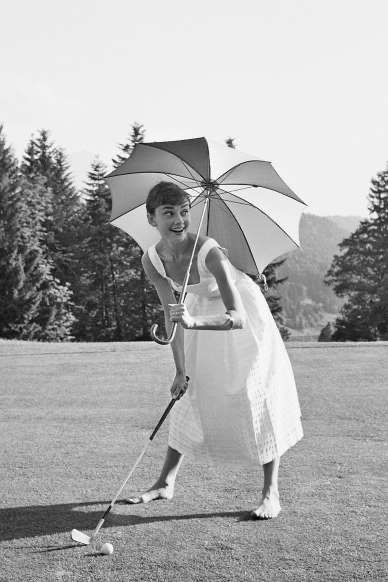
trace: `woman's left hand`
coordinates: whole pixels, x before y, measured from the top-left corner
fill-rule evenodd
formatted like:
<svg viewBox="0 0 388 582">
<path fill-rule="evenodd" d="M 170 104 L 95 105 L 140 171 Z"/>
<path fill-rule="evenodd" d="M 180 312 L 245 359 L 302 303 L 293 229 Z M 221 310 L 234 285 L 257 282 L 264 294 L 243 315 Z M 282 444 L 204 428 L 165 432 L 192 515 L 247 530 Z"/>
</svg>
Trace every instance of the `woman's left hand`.
<svg viewBox="0 0 388 582">
<path fill-rule="evenodd" d="M 169 316 L 171 321 L 181 324 L 183 328 L 188 329 L 192 329 L 194 326 L 194 318 L 190 314 L 184 304 L 169 304 Z"/>
</svg>

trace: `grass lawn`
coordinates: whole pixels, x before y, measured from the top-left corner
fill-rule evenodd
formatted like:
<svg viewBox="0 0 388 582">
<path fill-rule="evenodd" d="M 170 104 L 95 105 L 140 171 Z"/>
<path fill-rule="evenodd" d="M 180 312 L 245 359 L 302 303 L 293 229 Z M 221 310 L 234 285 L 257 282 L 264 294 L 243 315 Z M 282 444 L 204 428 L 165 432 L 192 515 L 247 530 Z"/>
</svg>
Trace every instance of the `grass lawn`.
<svg viewBox="0 0 388 582">
<path fill-rule="evenodd" d="M 146 439 L 169 400 L 169 380 L 173 377 L 170 349 L 149 343 L 103 344 L 44 344 L 0 341 L 1 422 L 0 581 L 33 582 L 210 581 L 383 581 L 387 574 L 383 566 L 383 531 L 386 521 L 383 513 L 384 441 L 383 432 L 387 399 L 388 343 L 366 344 L 345 344 L 289 343 L 287 347 L 294 367 L 304 419 L 305 438 L 282 457 L 280 482 L 283 511 L 276 520 L 265 522 L 245 521 L 246 512 L 257 506 L 262 475 L 258 467 L 242 471 L 187 462 L 183 463 L 174 500 L 141 506 L 115 506 L 98 539 L 111 542 L 115 549 L 113 556 L 101 556 L 89 547 L 75 547 L 69 535 L 72 528 L 91 531 L 144 445 Z M 139 493 L 153 482 L 165 453 L 167 429 L 164 425 L 124 493 Z"/>
</svg>

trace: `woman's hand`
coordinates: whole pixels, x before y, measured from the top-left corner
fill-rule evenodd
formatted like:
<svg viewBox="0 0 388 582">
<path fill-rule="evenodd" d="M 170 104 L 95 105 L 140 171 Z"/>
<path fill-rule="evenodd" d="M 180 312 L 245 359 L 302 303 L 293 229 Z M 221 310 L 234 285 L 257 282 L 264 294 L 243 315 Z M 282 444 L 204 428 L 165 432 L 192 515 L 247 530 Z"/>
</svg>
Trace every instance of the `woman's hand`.
<svg viewBox="0 0 388 582">
<path fill-rule="evenodd" d="M 168 304 L 170 321 L 180 323 L 184 329 L 192 329 L 194 326 L 194 318 L 190 314 L 184 304 Z"/>
<path fill-rule="evenodd" d="M 177 372 L 170 391 L 171 393 L 172 398 L 178 400 L 184 395 L 187 390 L 188 386 L 188 377 L 184 374 L 178 373 Z"/>
</svg>

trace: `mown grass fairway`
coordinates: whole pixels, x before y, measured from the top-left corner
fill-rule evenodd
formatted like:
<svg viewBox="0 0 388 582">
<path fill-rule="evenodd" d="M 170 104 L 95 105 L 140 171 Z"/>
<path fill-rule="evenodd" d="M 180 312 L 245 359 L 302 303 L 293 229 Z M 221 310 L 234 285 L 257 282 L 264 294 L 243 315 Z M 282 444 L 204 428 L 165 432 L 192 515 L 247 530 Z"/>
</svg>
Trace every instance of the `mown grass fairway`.
<svg viewBox="0 0 388 582">
<path fill-rule="evenodd" d="M 254 466 L 244 472 L 184 462 L 173 501 L 139 506 L 116 506 L 98 538 L 114 544 L 113 556 L 100 556 L 88 547 L 75 547 L 69 535 L 72 528 L 91 531 L 133 463 L 169 399 L 169 380 L 173 377 L 170 349 L 150 343 L 110 344 L 45 344 L 4 342 L 0 344 L 1 388 L 1 422 L 0 581 L 59 581 L 64 582 L 177 581 L 318 581 L 383 580 L 383 530 L 385 522 L 383 511 L 383 430 L 388 372 L 388 344 L 288 344 L 304 416 L 305 438 L 282 458 L 280 481 L 283 511 L 276 520 L 265 522 L 244 521 L 245 513 L 256 506 L 262 475 Z M 125 492 L 137 494 L 152 483 L 162 462 L 166 445 L 167 421 Z"/>
</svg>

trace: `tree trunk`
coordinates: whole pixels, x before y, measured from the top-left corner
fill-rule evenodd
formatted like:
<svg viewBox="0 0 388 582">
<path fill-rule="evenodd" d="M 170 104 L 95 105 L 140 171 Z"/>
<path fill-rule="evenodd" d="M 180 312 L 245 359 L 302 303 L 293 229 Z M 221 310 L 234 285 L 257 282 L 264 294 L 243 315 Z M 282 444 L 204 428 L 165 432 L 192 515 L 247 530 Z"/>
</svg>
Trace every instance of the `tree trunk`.
<svg viewBox="0 0 388 582">
<path fill-rule="evenodd" d="M 120 319 L 119 315 L 119 311 L 117 293 L 117 287 L 115 274 L 111 255 L 109 255 L 109 262 L 112 280 L 113 296 L 113 300 L 114 310 L 116 322 L 116 340 L 122 341 L 123 337 Z"/>
</svg>

